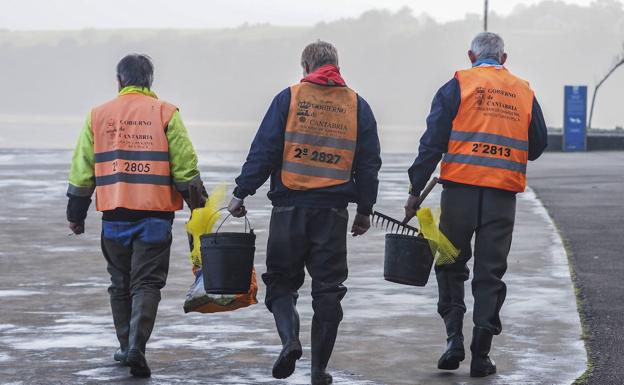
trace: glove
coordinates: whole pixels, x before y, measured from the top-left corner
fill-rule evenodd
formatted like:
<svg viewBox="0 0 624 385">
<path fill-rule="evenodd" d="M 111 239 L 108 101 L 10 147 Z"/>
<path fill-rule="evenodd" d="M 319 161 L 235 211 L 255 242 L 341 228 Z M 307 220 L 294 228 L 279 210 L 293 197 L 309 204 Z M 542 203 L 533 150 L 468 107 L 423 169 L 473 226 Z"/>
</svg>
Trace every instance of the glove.
<svg viewBox="0 0 624 385">
<path fill-rule="evenodd" d="M 234 197 L 233 196 L 228 206 L 228 210 L 231 215 L 238 218 L 243 217 L 247 214 L 247 211 L 244 205 L 244 201 L 245 200 Z"/>
<path fill-rule="evenodd" d="M 84 222 L 81 223 L 69 222 L 69 227 L 72 232 L 77 235 L 84 233 Z"/>
<path fill-rule="evenodd" d="M 352 227 L 351 232 L 354 237 L 356 236 L 365 234 L 371 226 L 370 216 L 357 213 L 354 219 Z"/>
<path fill-rule="evenodd" d="M 206 207 L 205 206 L 208 198 L 208 194 L 204 186 L 202 181 L 199 179 L 194 181 L 189 185 L 189 189 L 185 200 L 190 210 L 193 211 L 194 209 Z"/>
<path fill-rule="evenodd" d="M 420 205 L 421 201 L 419 196 L 410 195 L 408 198 L 404 207 L 405 209 L 405 217 L 403 221 L 404 224 L 406 224 L 415 216 L 417 211 L 420 207 Z"/>
</svg>

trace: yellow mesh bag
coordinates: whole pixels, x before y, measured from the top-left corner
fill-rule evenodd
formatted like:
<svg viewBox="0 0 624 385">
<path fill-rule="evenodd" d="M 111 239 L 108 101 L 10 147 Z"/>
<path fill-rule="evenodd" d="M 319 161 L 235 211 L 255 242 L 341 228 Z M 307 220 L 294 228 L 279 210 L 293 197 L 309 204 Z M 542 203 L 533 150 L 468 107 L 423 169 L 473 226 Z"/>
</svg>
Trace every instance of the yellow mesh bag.
<svg viewBox="0 0 624 385">
<path fill-rule="evenodd" d="M 430 208 L 422 208 L 417 211 L 417 217 L 422 235 L 428 240 L 435 259 L 436 266 L 451 264 L 455 262 L 459 254 L 459 250 L 452 243 L 439 229 L 439 215 L 434 216 Z"/>
<path fill-rule="evenodd" d="M 190 257 L 192 264 L 197 267 L 202 267 L 201 253 L 200 248 L 201 247 L 200 236 L 206 234 L 211 233 L 215 224 L 222 215 L 218 210 L 224 205 L 226 190 L 226 185 L 222 184 L 215 187 L 211 193 L 205 207 L 193 210 L 191 218 L 186 225 L 187 232 L 193 238 L 193 246 Z"/>
</svg>

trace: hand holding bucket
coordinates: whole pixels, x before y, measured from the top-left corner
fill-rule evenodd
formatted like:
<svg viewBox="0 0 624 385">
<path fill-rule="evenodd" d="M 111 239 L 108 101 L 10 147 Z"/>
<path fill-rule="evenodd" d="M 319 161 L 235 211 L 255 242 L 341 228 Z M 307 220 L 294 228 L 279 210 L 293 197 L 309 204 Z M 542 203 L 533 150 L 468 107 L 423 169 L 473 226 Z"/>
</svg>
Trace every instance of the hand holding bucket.
<svg viewBox="0 0 624 385">
<path fill-rule="evenodd" d="M 246 215 L 245 218 L 245 232 L 220 232 L 221 227 L 232 215 L 228 215 L 221 223 L 215 232 L 201 236 L 202 271 L 206 293 L 213 294 L 240 294 L 249 292 L 252 273 L 254 265 L 255 244 L 256 236 Z M 223 208 L 216 212 L 227 209 Z"/>
<path fill-rule="evenodd" d="M 384 277 L 387 281 L 414 286 L 425 286 L 427 282 L 433 265 L 434 257 L 428 241 L 421 234 L 415 235 L 388 233 L 385 237 Z M 419 197 L 415 197 L 411 196 L 405 207 L 406 216 L 403 222 L 404 227 L 412 219 L 420 205 L 438 182 L 438 178 L 434 177 L 428 184 Z"/>
</svg>

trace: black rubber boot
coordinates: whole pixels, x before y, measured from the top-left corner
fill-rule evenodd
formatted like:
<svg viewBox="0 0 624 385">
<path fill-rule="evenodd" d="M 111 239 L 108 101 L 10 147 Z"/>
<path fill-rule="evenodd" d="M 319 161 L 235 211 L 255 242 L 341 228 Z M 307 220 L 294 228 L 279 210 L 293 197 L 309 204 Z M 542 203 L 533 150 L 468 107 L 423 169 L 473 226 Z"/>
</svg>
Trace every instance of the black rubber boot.
<svg viewBox="0 0 624 385">
<path fill-rule="evenodd" d="M 485 377 L 496 373 L 496 367 L 494 362 L 489 357 L 493 335 L 489 330 L 478 327 L 474 327 L 473 332 L 473 337 L 471 345 L 472 358 L 470 372 L 470 377 Z"/>
<path fill-rule="evenodd" d="M 332 353 L 337 335 L 339 323 L 331 322 L 327 322 L 321 323 L 313 316 L 311 332 L 311 385 L 327 385 L 332 384 L 333 380 L 332 376 L 326 372 L 326 368 Z"/>
<path fill-rule="evenodd" d="M 127 365 L 127 354 L 129 341 L 130 319 L 132 309 L 130 299 L 126 297 L 115 298 L 111 296 L 110 301 L 114 324 L 118 341 L 119 341 L 120 347 L 113 355 L 114 360 L 123 365 Z"/>
<path fill-rule="evenodd" d="M 463 329 L 463 319 L 464 313 L 460 308 L 456 308 L 447 313 L 444 319 L 447 335 L 447 344 L 444 352 L 438 362 L 438 369 L 445 370 L 455 370 L 459 368 L 460 363 L 465 359 L 464 340 L 462 329 Z"/>
<path fill-rule="evenodd" d="M 125 351 L 121 348 L 118 348 L 113 355 L 113 357 L 114 361 L 118 362 L 122 365 L 124 366 L 128 366 L 127 361 L 127 347 Z"/>
<path fill-rule="evenodd" d="M 273 378 L 282 379 L 289 377 L 294 372 L 297 360 L 301 359 L 302 353 L 302 347 L 299 338 L 299 316 L 296 310 L 294 299 L 290 296 L 285 296 L 273 300 L 271 304 L 271 310 L 273 314 L 278 333 L 282 343 L 283 348 L 274 364 L 272 371 Z"/>
<path fill-rule="evenodd" d="M 129 346 L 127 357 L 127 363 L 130 367 L 130 372 L 133 376 L 145 378 L 151 376 L 151 371 L 147 363 L 145 356 L 145 352 L 146 344 L 150 336 L 153 329 L 157 313 L 158 305 L 160 299 L 158 295 L 147 293 L 142 293 L 134 296 L 132 302 L 132 314 L 130 323 Z"/>
</svg>

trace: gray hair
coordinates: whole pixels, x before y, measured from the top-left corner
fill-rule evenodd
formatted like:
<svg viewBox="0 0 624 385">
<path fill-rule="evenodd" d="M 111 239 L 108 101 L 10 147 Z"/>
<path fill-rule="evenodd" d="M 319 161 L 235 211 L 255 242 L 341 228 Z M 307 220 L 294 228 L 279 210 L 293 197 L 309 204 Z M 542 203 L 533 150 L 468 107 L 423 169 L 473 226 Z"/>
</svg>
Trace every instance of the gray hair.
<svg viewBox="0 0 624 385">
<path fill-rule="evenodd" d="M 338 66 L 338 56 L 337 49 L 330 43 L 318 39 L 317 41 L 309 44 L 303 50 L 301 57 L 301 65 L 305 70 L 306 64 L 309 68 L 309 73 L 324 65 L 331 64 Z"/>
<path fill-rule="evenodd" d="M 493 59 L 500 62 L 504 53 L 504 40 L 498 35 L 491 32 L 480 32 L 472 41 L 471 46 L 471 50 L 478 60 Z"/>
<path fill-rule="evenodd" d="M 147 88 L 151 88 L 153 80 L 154 67 L 150 57 L 144 54 L 129 54 L 120 60 L 117 66 L 117 76 L 118 76 L 122 87 L 131 86 L 137 86 Z"/>
</svg>

